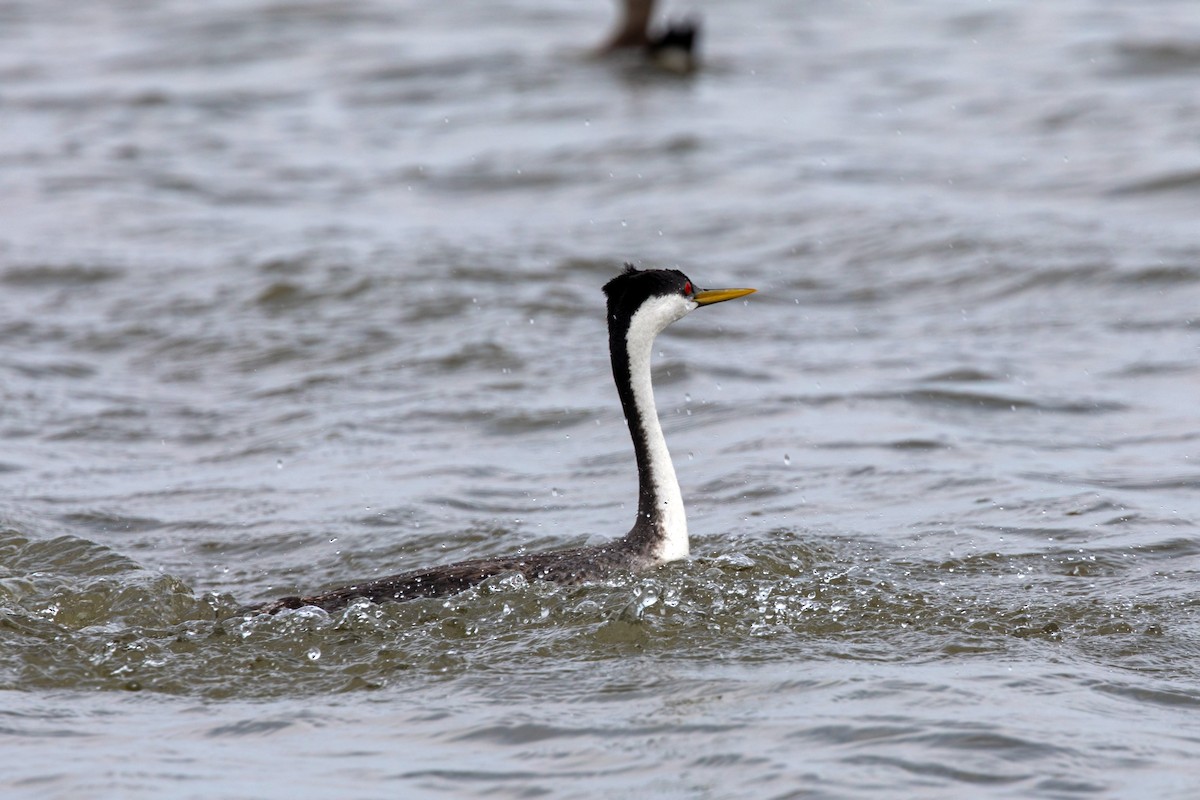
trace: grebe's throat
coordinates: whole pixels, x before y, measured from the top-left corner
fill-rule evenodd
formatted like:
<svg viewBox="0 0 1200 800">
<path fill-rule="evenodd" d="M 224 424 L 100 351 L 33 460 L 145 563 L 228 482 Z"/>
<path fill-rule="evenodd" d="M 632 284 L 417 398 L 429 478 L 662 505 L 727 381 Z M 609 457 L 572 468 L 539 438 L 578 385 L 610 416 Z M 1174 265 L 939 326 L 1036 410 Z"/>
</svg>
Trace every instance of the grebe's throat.
<svg viewBox="0 0 1200 800">
<path fill-rule="evenodd" d="M 641 551 L 651 562 L 658 563 L 685 558 L 689 552 L 687 522 L 680 488 L 656 409 L 651 378 L 653 343 L 658 333 L 696 307 L 698 303 L 678 295 L 667 295 L 647 301 L 631 316 L 624 327 L 610 317 L 610 344 L 614 376 L 633 442 L 639 476 L 639 488 L 637 517 L 627 537 L 628 543 Z"/>
</svg>

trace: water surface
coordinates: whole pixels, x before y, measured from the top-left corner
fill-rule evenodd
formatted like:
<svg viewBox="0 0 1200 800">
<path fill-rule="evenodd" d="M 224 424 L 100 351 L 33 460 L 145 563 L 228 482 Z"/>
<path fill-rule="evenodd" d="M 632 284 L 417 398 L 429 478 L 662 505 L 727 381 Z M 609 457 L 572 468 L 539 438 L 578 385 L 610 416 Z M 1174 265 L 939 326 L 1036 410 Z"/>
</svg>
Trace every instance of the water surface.
<svg viewBox="0 0 1200 800">
<path fill-rule="evenodd" d="M 1200 20 L 1188 2 L 934 3 L 912 8 L 776 2 L 704 5 L 706 68 L 687 79 L 588 57 L 611 19 L 604 3 L 503 2 L 484 7 L 375 2 L 72 3 L 38 0 L 0 10 L 0 721 L 6 797 L 530 797 L 1192 797 L 1200 752 L 1199 423 L 1200 187 Z M 457 558 L 602 541 L 626 531 L 635 505 L 631 451 L 608 371 L 601 286 L 625 262 L 683 268 L 700 286 L 756 285 L 756 296 L 696 312 L 660 337 L 655 367 L 657 400 L 689 507 L 692 560 L 582 588 L 498 580 L 454 598 L 245 620 L 239 604 Z"/>
</svg>

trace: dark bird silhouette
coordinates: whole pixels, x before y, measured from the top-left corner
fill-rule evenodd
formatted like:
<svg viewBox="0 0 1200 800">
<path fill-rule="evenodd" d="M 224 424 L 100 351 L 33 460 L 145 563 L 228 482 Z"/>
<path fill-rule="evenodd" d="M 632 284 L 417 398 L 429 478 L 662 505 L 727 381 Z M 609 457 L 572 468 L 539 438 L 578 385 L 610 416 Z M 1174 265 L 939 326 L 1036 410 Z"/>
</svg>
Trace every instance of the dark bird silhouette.
<svg viewBox="0 0 1200 800">
<path fill-rule="evenodd" d="M 652 29 L 651 24 L 655 4 L 654 0 L 621 0 L 621 15 L 617 27 L 608 40 L 599 48 L 602 54 L 628 50 L 641 50 L 649 61 L 672 72 L 687 73 L 694 71 L 698 63 L 698 46 L 700 27 L 698 20 L 691 18 L 668 22 L 665 29 Z"/>
</svg>

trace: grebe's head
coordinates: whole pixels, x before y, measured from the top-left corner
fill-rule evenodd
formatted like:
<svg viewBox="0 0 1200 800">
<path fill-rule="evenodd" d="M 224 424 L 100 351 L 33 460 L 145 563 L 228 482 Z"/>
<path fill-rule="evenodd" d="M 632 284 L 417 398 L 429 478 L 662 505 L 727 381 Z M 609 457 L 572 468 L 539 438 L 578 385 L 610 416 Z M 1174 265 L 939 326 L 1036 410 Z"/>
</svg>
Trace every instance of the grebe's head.
<svg viewBox="0 0 1200 800">
<path fill-rule="evenodd" d="M 640 270 L 627 263 L 623 272 L 603 286 L 608 302 L 608 323 L 620 329 L 627 329 L 635 316 L 647 318 L 655 334 L 696 308 L 747 295 L 757 290 L 749 288 L 737 288 L 710 290 L 698 290 L 687 275 L 676 269 L 658 269 Z"/>
</svg>

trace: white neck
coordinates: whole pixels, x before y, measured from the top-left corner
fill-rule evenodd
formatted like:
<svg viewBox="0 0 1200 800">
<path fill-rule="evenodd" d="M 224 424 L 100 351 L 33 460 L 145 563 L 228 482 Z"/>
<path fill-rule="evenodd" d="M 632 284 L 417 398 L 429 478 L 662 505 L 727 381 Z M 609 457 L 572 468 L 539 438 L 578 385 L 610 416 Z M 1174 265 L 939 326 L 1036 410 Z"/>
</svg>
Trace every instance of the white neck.
<svg viewBox="0 0 1200 800">
<path fill-rule="evenodd" d="M 655 510 L 661 537 L 653 556 L 659 563 L 685 558 L 690 553 L 686 516 L 680 488 L 655 406 L 651 376 L 651 360 L 655 336 L 668 325 L 698 306 L 682 296 L 667 296 L 644 304 L 632 317 L 626 335 L 626 343 L 634 403 L 641 419 L 648 459 L 647 467 L 655 498 Z"/>
</svg>

